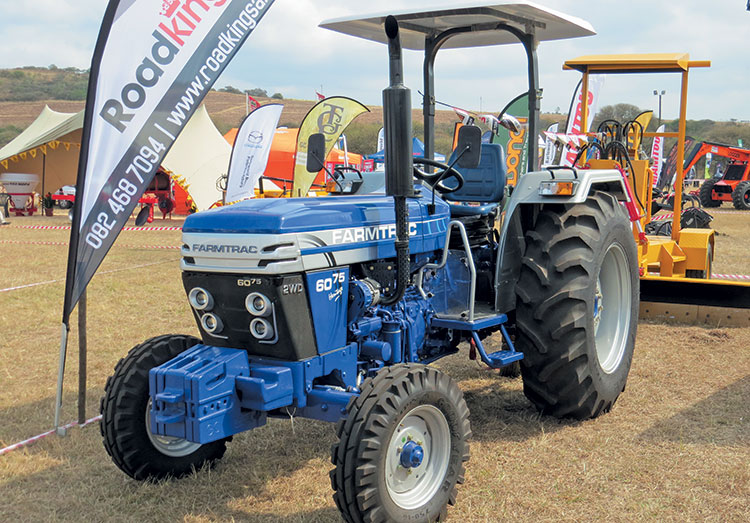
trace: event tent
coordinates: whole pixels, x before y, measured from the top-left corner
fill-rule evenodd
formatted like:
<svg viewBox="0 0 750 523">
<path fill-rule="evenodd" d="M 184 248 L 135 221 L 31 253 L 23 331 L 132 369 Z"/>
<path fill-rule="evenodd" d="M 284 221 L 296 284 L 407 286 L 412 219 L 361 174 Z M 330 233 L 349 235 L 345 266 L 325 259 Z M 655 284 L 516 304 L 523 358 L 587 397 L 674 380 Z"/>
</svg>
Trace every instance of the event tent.
<svg viewBox="0 0 750 523">
<path fill-rule="evenodd" d="M 62 186 L 75 184 L 80 147 L 83 122 L 83 111 L 76 113 L 63 113 L 54 111 L 46 105 L 38 117 L 18 136 L 0 150 L 0 173 L 9 172 L 32 173 L 38 175 L 41 184 L 38 188 L 40 193 L 54 192 Z"/>
<path fill-rule="evenodd" d="M 0 172 L 17 172 L 38 174 L 42 182 L 41 193 L 54 192 L 64 185 L 75 185 L 76 181 L 84 113 L 59 113 L 46 106 L 35 121 L 17 137 L 0 150 Z M 231 147 L 223 138 L 209 117 L 205 107 L 201 105 L 188 122 L 162 163 L 162 167 L 172 172 L 174 180 L 187 192 L 199 210 L 207 209 L 214 203 L 222 199 L 222 193 L 217 187 L 217 178 L 227 173 Z"/>
</svg>

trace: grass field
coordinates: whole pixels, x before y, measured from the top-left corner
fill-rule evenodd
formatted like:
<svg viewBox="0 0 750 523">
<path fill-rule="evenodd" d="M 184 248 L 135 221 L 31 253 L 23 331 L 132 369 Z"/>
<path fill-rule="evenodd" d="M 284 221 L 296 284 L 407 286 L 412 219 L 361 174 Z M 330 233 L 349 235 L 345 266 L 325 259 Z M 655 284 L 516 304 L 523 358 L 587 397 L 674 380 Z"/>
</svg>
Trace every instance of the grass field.
<svg viewBox="0 0 750 523">
<path fill-rule="evenodd" d="M 584 521 L 588 520 L 749 521 L 750 512 L 750 328 L 710 328 L 641 322 L 628 386 L 611 413 L 587 422 L 562 421 L 539 415 L 522 394 L 520 379 L 506 379 L 468 359 L 464 350 L 438 364 L 461 384 L 470 409 L 473 437 L 466 482 L 459 490 L 458 504 L 449 510 L 450 521 Z M 0 521 L 249 521 L 254 522 L 339 521 L 328 479 L 330 445 L 335 441 L 333 425 L 299 419 L 293 421 L 272 421 L 261 429 L 236 436 L 222 462 L 213 471 L 202 471 L 183 480 L 151 484 L 135 483 L 118 470 L 107 457 L 96 425 L 72 429 L 67 438 L 53 437 L 0 457 Z M 51 428 L 52 421 L 67 246 L 32 242 L 67 242 L 69 231 L 27 229 L 25 225 L 67 225 L 65 217 L 12 218 L 12 225 L 0 228 L 0 448 Z M 104 383 L 118 359 L 132 346 L 152 336 L 167 333 L 197 333 L 181 283 L 177 250 L 147 248 L 148 246 L 179 246 L 180 232 L 123 232 L 88 289 L 88 417 L 97 414 Z M 750 274 L 750 214 L 716 213 L 717 245 L 714 272 Z M 74 327 L 67 364 L 63 422 L 76 418 L 77 342 Z M 3 292 L 7 288 L 47 281 L 51 283 Z"/>
</svg>

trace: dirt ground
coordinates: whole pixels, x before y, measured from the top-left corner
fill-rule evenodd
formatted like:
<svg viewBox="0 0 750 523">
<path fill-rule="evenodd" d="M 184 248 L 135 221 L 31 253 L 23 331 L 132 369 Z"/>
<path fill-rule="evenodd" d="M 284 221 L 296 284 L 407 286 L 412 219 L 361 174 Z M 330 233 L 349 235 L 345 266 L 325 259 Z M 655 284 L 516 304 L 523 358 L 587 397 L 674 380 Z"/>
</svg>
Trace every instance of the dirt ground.
<svg viewBox="0 0 750 523">
<path fill-rule="evenodd" d="M 610 413 L 586 422 L 563 421 L 539 415 L 523 395 L 521 380 L 505 378 L 466 358 L 466 350 L 437 364 L 457 380 L 470 406 L 473 435 L 466 482 L 459 490 L 458 504 L 449 510 L 450 521 L 640 521 L 749 521 L 750 506 L 750 328 L 710 328 L 641 322 L 628 386 Z M 0 521 L 231 521 L 276 522 L 339 521 L 328 479 L 330 446 L 335 440 L 333 425 L 298 419 L 272 422 L 258 430 L 236 436 L 222 462 L 212 471 L 201 471 L 183 480 L 141 485 L 129 479 L 114 466 L 103 448 L 97 424 L 71 430 L 67 438 L 52 437 L 0 457 Z M 68 231 L 25 228 L 31 225 L 67 225 L 59 210 L 56 217 L 11 218 L 11 226 L 0 227 L 0 448 L 49 429 L 52 424 Z M 180 232 L 127 232 L 123 232 L 89 287 L 87 417 L 97 415 L 104 382 L 117 361 L 134 345 L 147 338 L 164 333 L 198 334 L 181 285 L 178 250 L 153 247 L 180 245 Z M 718 232 L 714 272 L 750 274 L 750 213 L 739 214 L 724 206 L 713 223 Z M 67 364 L 63 422 L 76 418 L 77 340 L 74 326 Z M 153 225 L 181 225 L 178 220 Z M 15 290 L 4 289 L 40 283 Z"/>
</svg>

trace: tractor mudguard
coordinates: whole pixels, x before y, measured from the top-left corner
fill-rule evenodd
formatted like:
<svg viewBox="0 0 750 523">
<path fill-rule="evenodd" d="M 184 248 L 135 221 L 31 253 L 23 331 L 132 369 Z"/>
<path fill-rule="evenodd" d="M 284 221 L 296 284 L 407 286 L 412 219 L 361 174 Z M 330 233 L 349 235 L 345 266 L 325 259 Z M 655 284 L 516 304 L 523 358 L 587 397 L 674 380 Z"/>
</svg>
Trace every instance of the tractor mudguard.
<svg viewBox="0 0 750 523">
<path fill-rule="evenodd" d="M 495 310 L 506 314 L 515 308 L 515 293 L 508 290 L 514 288 L 517 280 L 524 248 L 524 232 L 521 217 L 521 207 L 545 204 L 583 203 L 593 190 L 603 190 L 612 194 L 620 201 L 625 201 L 627 192 L 621 172 L 613 169 L 557 169 L 551 171 L 545 170 L 526 173 L 519 179 L 507 203 L 498 246 L 498 259 L 495 276 Z M 573 183 L 573 194 L 568 196 L 550 196 L 540 194 L 540 184 L 551 181 Z"/>
</svg>

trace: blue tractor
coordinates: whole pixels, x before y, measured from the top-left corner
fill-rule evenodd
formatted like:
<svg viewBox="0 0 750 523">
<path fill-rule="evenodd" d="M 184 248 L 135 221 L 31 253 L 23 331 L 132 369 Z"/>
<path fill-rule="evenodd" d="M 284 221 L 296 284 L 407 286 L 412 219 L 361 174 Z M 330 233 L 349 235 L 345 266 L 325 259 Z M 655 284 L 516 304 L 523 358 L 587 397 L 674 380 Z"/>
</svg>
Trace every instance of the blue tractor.
<svg viewBox="0 0 750 523">
<path fill-rule="evenodd" d="M 535 40 L 557 27 L 586 27 L 522 1 L 513 13 L 482 8 L 358 19 L 360 30 L 369 19 L 369 36 L 388 43 L 391 81 L 383 93 L 387 161 L 383 180 L 338 179 L 339 194 L 316 198 L 257 199 L 194 215 L 184 223 L 181 267 L 184 286 L 202 337 L 171 335 L 155 337 L 133 348 L 106 383 L 101 425 L 105 448 L 119 468 L 136 480 L 177 477 L 220 459 L 233 435 L 264 425 L 269 417 L 305 417 L 337 423 L 338 442 L 332 448 L 334 500 L 346 521 L 434 521 L 443 518 L 448 504 L 453 504 L 469 458 L 469 410 L 457 383 L 429 363 L 469 347 L 490 368 L 503 368 L 520 361 L 525 395 L 544 414 L 582 419 L 608 412 L 625 386 L 634 347 L 638 301 L 637 258 L 632 226 L 621 204 L 628 196 L 621 172 L 615 170 L 529 169 L 509 196 L 505 183 L 505 158 L 500 145 L 480 144 L 479 128 L 466 126 L 447 165 L 425 158 L 422 168 L 412 165 L 411 93 L 403 84 L 401 40 L 428 33 L 430 65 L 440 36 L 475 32 L 480 39 L 504 29 L 519 37 L 529 52 L 530 86 L 536 91 Z M 426 145 L 431 156 L 433 104 L 431 66 L 425 87 Z M 312 135 L 308 151 L 308 171 L 322 168 L 323 135 Z M 487 352 L 482 341 L 494 333 L 503 339 L 502 351 Z M 345 32 L 351 19 L 328 24 Z M 454 27 L 434 27 L 437 20 Z M 537 140 L 533 122 L 529 139 Z"/>
</svg>

